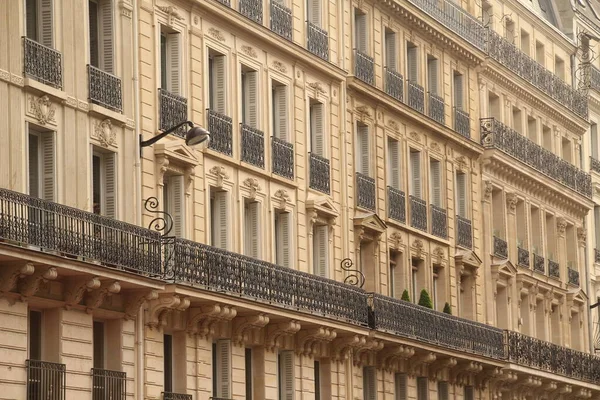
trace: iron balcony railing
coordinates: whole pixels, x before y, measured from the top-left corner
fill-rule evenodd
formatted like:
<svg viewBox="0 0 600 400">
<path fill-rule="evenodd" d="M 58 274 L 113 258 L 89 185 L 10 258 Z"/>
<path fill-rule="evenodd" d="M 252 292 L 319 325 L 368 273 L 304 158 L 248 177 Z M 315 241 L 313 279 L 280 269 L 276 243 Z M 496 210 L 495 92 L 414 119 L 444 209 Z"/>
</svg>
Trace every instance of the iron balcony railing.
<svg viewBox="0 0 600 400">
<path fill-rule="evenodd" d="M 22 245 L 32 246 L 42 251 L 56 253 L 70 257 L 75 257 L 85 261 L 98 262 L 108 266 L 126 270 L 139 274 L 155 276 L 161 274 L 161 238 L 160 233 L 134 225 L 26 195 L 0 188 L 0 239 Z"/>
<path fill-rule="evenodd" d="M 578 271 L 574 269 L 570 268 L 568 268 L 568 283 L 573 285 L 578 286 L 580 285 L 580 276 Z"/>
<path fill-rule="evenodd" d="M 593 157 L 590 157 L 590 170 L 593 171 L 600 173 L 600 160 L 597 159 Z"/>
<path fill-rule="evenodd" d="M 29 359 L 26 361 L 27 373 L 27 400 L 66 400 L 66 365 L 57 363 Z"/>
<path fill-rule="evenodd" d="M 104 369 L 92 368 L 92 400 L 126 400 L 126 372 L 108 370 Z"/>
<path fill-rule="evenodd" d="M 192 400 L 193 398 L 191 394 L 187 394 L 170 392 L 162 392 L 162 399 L 165 400 Z"/>
<path fill-rule="evenodd" d="M 430 118 L 441 124 L 445 124 L 445 106 L 443 98 L 434 93 L 428 92 L 428 114 Z"/>
<path fill-rule="evenodd" d="M 472 223 L 469 219 L 456 215 L 457 227 L 457 245 L 464 248 L 468 249 L 472 249 L 473 241 Z"/>
<path fill-rule="evenodd" d="M 540 273 L 545 274 L 546 270 L 545 263 L 545 258 L 539 255 L 534 253 L 533 256 L 533 270 Z"/>
<path fill-rule="evenodd" d="M 547 342 L 512 331 L 506 331 L 507 339 L 508 361 L 516 364 L 530 367 L 571 378 L 593 383 L 600 382 L 600 359 L 595 355 L 582 352 Z"/>
<path fill-rule="evenodd" d="M 529 268 L 530 268 L 530 255 L 529 250 L 519 247 L 517 249 L 517 265 L 522 267 Z"/>
<path fill-rule="evenodd" d="M 493 238 L 493 255 L 500 258 L 508 258 L 508 246 L 507 241 L 499 237 L 495 236 Z"/>
<path fill-rule="evenodd" d="M 509 155 L 543 174 L 568 187 L 586 197 L 591 198 L 592 194 L 591 177 L 589 173 L 583 171 L 522 135 L 493 118 L 483 118 L 481 121 L 481 139 L 482 145 L 486 148 L 495 148 Z"/>
<path fill-rule="evenodd" d="M 210 133 L 210 140 L 208 146 L 208 148 L 229 156 L 232 156 L 233 152 L 232 133 L 232 118 L 211 109 L 207 109 L 207 122 L 208 130 Z"/>
<path fill-rule="evenodd" d="M 355 49 L 354 54 L 354 74 L 357 78 L 370 85 L 374 85 L 375 80 L 374 65 L 374 58 L 365 54 L 359 50 Z"/>
<path fill-rule="evenodd" d="M 421 113 L 424 113 L 425 109 L 424 98 L 424 88 L 416 83 L 412 81 L 408 81 L 407 86 L 408 84 L 408 106 Z"/>
<path fill-rule="evenodd" d="M 470 115 L 464 111 L 455 107 L 454 110 L 454 129 L 457 133 L 466 138 L 469 139 L 471 138 L 470 129 Z"/>
<path fill-rule="evenodd" d="M 594 262 L 596 263 L 600 263 L 600 249 L 596 248 L 594 250 Z"/>
<path fill-rule="evenodd" d="M 119 113 L 122 113 L 122 86 L 121 79 L 113 75 L 91 65 L 88 65 L 88 83 L 89 101 Z"/>
<path fill-rule="evenodd" d="M 356 173 L 357 206 L 373 211 L 375 211 L 376 207 L 376 188 L 375 179 L 361 173 Z"/>
<path fill-rule="evenodd" d="M 257 23 L 262 25 L 263 21 L 263 0 L 239 0 L 239 11 L 241 14 Z"/>
<path fill-rule="evenodd" d="M 402 223 L 406 223 L 406 197 L 404 192 L 398 189 L 388 186 L 388 214 L 389 218 L 393 219 Z"/>
<path fill-rule="evenodd" d="M 310 188 L 314 189 L 327 194 L 330 194 L 330 163 L 329 159 L 323 157 L 318 155 L 311 152 L 309 155 L 310 170 L 309 171 L 310 176 L 309 179 L 309 184 Z"/>
<path fill-rule="evenodd" d="M 164 131 L 181 123 L 188 120 L 188 108 L 187 99 L 161 88 L 159 90 L 159 129 Z M 185 137 L 187 127 L 183 126 L 174 131 L 173 134 L 180 137 Z"/>
<path fill-rule="evenodd" d="M 60 89 L 62 89 L 63 84 L 62 55 L 59 51 L 52 49 L 26 37 L 23 37 L 24 55 L 24 75 L 32 78 L 44 84 Z"/>
<path fill-rule="evenodd" d="M 504 334 L 501 329 L 442 313 L 405 301 L 376 294 L 372 294 L 373 318 L 373 328 L 409 338 L 441 346 L 497 359 L 505 359 Z"/>
<path fill-rule="evenodd" d="M 177 282 L 242 297 L 338 319 L 366 326 L 368 322 L 368 308 L 366 294 L 361 288 L 280 266 L 239 254 L 183 239 L 176 239 L 174 254 L 174 278 Z"/>
<path fill-rule="evenodd" d="M 590 71 L 590 87 L 595 90 L 600 92 L 600 71 L 597 67 L 593 66 L 591 66 Z"/>
<path fill-rule="evenodd" d="M 489 56 L 522 78 L 527 81 L 552 98 L 581 117 L 587 119 L 588 111 L 588 104 L 586 94 L 582 91 L 577 90 L 549 71 L 543 66 L 515 46 L 497 33 L 490 29 L 488 33 L 487 47 Z"/>
<path fill-rule="evenodd" d="M 271 0 L 271 7 L 270 22 L 271 30 L 277 34 L 290 41 L 292 41 L 293 32 L 292 19 L 292 10 L 282 4 L 275 1 Z"/>
<path fill-rule="evenodd" d="M 311 22 L 307 22 L 307 49 L 312 53 L 316 55 L 326 61 L 330 60 L 329 59 L 329 53 L 328 32 L 322 29 Z"/>
<path fill-rule="evenodd" d="M 240 124 L 241 136 L 241 161 L 251 164 L 260 168 L 264 168 L 265 164 L 265 148 L 264 135 L 262 131 L 244 124 Z"/>
<path fill-rule="evenodd" d="M 404 92 L 403 88 L 404 84 L 403 76 L 401 74 L 386 67 L 385 70 L 385 89 L 386 93 L 402 103 L 405 96 L 403 96 Z"/>
<path fill-rule="evenodd" d="M 430 204 L 431 218 L 431 233 L 436 236 L 442 238 L 446 239 L 448 235 L 447 212 L 446 210 L 440 207 Z"/>
<path fill-rule="evenodd" d="M 548 276 L 551 277 L 556 278 L 560 278 L 560 266 L 558 262 L 550 259 L 548 259 Z"/>
<path fill-rule="evenodd" d="M 294 180 L 294 148 L 293 144 L 281 139 L 272 136 L 272 167 L 273 173 L 291 180 Z"/>
<path fill-rule="evenodd" d="M 411 195 L 409 197 L 410 204 L 410 208 L 411 226 L 415 228 L 423 231 L 427 231 L 427 206 L 425 201 L 421 199 Z"/>
</svg>

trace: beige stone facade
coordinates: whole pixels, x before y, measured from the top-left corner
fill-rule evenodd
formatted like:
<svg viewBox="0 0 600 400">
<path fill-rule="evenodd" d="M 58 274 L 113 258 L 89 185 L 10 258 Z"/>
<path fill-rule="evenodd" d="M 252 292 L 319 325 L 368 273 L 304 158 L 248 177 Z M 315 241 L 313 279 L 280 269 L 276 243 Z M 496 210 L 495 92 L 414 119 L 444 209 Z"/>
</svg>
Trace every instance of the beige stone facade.
<svg viewBox="0 0 600 400">
<path fill-rule="evenodd" d="M 599 94 L 585 85 L 579 32 L 597 29 L 556 2 L 469 1 L 179 0 L 4 0 L 0 10 L 0 189 L 0 399 L 229 399 L 286 400 L 567 399 L 600 396 L 600 358 L 595 357 L 597 320 L 588 308 L 595 302 L 598 237 L 593 213 L 600 176 L 586 160 L 599 152 L 594 134 Z M 185 145 L 185 127 L 151 145 L 142 142 L 186 120 L 210 130 L 211 142 L 193 147 Z M 415 305 L 425 290 L 434 310 Z"/>
</svg>

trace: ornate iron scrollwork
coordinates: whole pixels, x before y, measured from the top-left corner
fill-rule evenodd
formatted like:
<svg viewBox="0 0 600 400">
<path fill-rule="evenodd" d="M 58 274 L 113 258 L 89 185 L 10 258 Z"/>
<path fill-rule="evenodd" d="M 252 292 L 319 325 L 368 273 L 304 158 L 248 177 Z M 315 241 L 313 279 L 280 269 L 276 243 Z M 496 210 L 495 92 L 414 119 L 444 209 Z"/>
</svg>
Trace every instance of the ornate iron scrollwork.
<svg viewBox="0 0 600 400">
<path fill-rule="evenodd" d="M 362 288 L 363 288 L 366 279 L 363 273 L 357 269 L 353 269 L 353 261 L 349 258 L 344 258 L 340 263 L 340 267 L 345 271 L 351 273 L 344 279 L 344 283 Z"/>
<path fill-rule="evenodd" d="M 163 279 L 168 280 L 173 279 L 175 275 L 173 259 L 175 246 L 175 236 L 171 236 L 169 235 L 173 227 L 174 222 L 172 216 L 167 212 L 159 209 L 159 200 L 155 197 L 149 197 L 144 202 L 144 206 L 145 210 L 151 213 L 158 214 L 148 225 L 148 229 L 161 233 L 162 251 L 162 256 L 163 262 L 161 275 Z"/>
</svg>

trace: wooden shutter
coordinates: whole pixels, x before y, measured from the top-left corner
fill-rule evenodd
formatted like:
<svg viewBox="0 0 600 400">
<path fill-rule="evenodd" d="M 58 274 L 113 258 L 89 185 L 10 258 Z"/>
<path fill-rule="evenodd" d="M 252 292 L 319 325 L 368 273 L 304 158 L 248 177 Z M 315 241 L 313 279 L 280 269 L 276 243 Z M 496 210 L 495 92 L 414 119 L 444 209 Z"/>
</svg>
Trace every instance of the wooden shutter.
<svg viewBox="0 0 600 400">
<path fill-rule="evenodd" d="M 464 400 L 474 400 L 474 390 L 473 386 L 465 386 L 464 389 Z"/>
<path fill-rule="evenodd" d="M 421 198 L 421 174 L 420 155 L 420 151 L 410 151 L 411 173 L 411 194 L 417 198 Z"/>
<path fill-rule="evenodd" d="M 355 35 L 356 47 L 360 52 L 365 53 L 368 51 L 367 32 L 367 18 L 366 14 L 360 13 L 361 12 L 355 8 Z"/>
<path fill-rule="evenodd" d="M 428 400 L 429 389 L 428 386 L 428 378 L 426 377 L 417 377 L 417 400 Z"/>
<path fill-rule="evenodd" d="M 438 74 L 439 70 L 438 65 L 438 60 L 434 58 L 430 58 L 427 65 L 428 69 L 428 88 L 430 93 L 434 94 L 438 94 Z"/>
<path fill-rule="evenodd" d="M 464 106 L 465 102 L 464 97 L 464 85 L 463 78 L 462 74 L 454 74 L 454 104 L 457 109 L 462 110 Z"/>
<path fill-rule="evenodd" d="M 358 146 L 357 150 L 358 154 L 358 158 L 357 160 L 358 166 L 357 171 L 363 174 L 368 176 L 370 173 L 369 134 L 369 130 L 368 126 L 364 125 L 357 125 L 357 141 Z"/>
<path fill-rule="evenodd" d="M 291 263 L 291 239 L 290 224 L 291 214 L 287 212 L 282 212 L 277 214 L 276 227 L 277 253 L 276 255 L 278 264 L 285 267 L 290 267 Z"/>
<path fill-rule="evenodd" d="M 245 123 L 249 126 L 254 128 L 258 128 L 258 107 L 257 84 L 257 72 L 253 71 L 248 71 L 250 72 L 245 72 L 245 79 L 244 81 L 246 86 L 245 88 L 246 98 L 244 99 L 245 103 Z"/>
<path fill-rule="evenodd" d="M 37 0 L 27 0 L 25 5 L 26 9 L 26 36 L 30 39 L 37 41 L 38 39 L 38 4 Z"/>
<path fill-rule="evenodd" d="M 418 82 L 418 48 L 412 44 L 408 44 L 407 51 L 407 72 L 408 80 L 412 82 Z"/>
<path fill-rule="evenodd" d="M 114 36 L 113 29 L 113 15 L 112 0 L 102 0 L 100 3 L 100 16 L 101 28 L 100 30 L 101 34 L 100 38 L 102 47 L 102 64 L 101 69 L 110 73 L 114 73 L 114 61 L 113 40 Z"/>
<path fill-rule="evenodd" d="M 597 124 L 595 123 L 591 123 L 590 131 L 591 133 L 591 155 L 596 159 L 598 159 L 598 133 Z"/>
<path fill-rule="evenodd" d="M 217 393 L 218 397 L 227 398 L 231 398 L 231 344 L 230 340 L 222 339 L 217 341 L 216 345 L 217 353 Z"/>
<path fill-rule="evenodd" d="M 308 13 L 308 21 L 318 27 L 322 26 L 321 25 L 321 0 L 308 0 L 308 5 L 307 9 Z"/>
<path fill-rule="evenodd" d="M 246 212 L 246 241 L 247 245 L 246 254 L 251 257 L 260 258 L 261 254 L 260 249 L 260 203 L 255 201 L 247 203 Z"/>
<path fill-rule="evenodd" d="M 373 367 L 363 367 L 363 394 L 364 400 L 377 400 L 377 388 L 376 369 Z"/>
<path fill-rule="evenodd" d="M 386 56 L 386 66 L 388 70 L 393 71 L 397 71 L 397 64 L 396 41 L 396 34 L 393 32 L 386 32 L 385 36 Z"/>
<path fill-rule="evenodd" d="M 396 373 L 394 377 L 395 391 L 395 400 L 407 400 L 407 378 L 406 374 L 398 373 Z"/>
<path fill-rule="evenodd" d="M 431 193 L 431 203 L 438 207 L 442 207 L 441 183 L 441 163 L 437 160 L 431 158 L 430 165 L 430 171 Z"/>
<path fill-rule="evenodd" d="M 323 119 L 324 115 L 323 111 L 324 105 L 319 103 L 320 104 L 313 104 L 311 107 L 311 131 L 312 135 L 311 142 L 311 151 L 315 154 L 321 156 L 325 156 L 324 147 L 324 138 Z"/>
<path fill-rule="evenodd" d="M 40 141 L 42 153 L 42 173 L 43 177 L 42 186 L 42 199 L 50 201 L 54 201 L 55 197 L 55 160 L 54 137 L 53 133 L 49 132 L 40 136 Z"/>
<path fill-rule="evenodd" d="M 275 102 L 274 106 L 275 118 L 274 123 L 275 133 L 275 137 L 288 142 L 288 114 L 286 86 L 279 85 L 274 88 L 274 97 L 273 101 Z"/>
<path fill-rule="evenodd" d="M 228 227 L 227 198 L 228 192 L 223 191 L 219 191 L 214 193 L 213 203 L 214 202 L 212 219 L 212 231 L 214 236 L 212 241 L 214 246 L 226 250 L 228 247 Z"/>
<path fill-rule="evenodd" d="M 184 184 L 184 177 L 180 175 L 170 177 L 167 189 L 169 198 L 168 201 L 168 209 L 173 218 L 173 234 L 178 237 L 183 237 L 185 231 L 184 227 L 185 221 L 185 207 Z"/>
<path fill-rule="evenodd" d="M 225 63 L 226 59 L 225 56 L 219 55 L 213 57 L 213 61 L 212 65 L 213 69 L 213 87 L 214 91 L 213 96 L 214 102 L 213 106 L 215 111 L 222 114 L 226 114 L 226 95 L 225 72 Z"/>
<path fill-rule="evenodd" d="M 111 218 L 116 218 L 116 161 L 114 153 L 108 153 L 103 156 L 104 178 L 104 215 Z"/>
<path fill-rule="evenodd" d="M 40 0 L 40 10 L 39 14 L 41 18 L 40 29 L 39 42 L 45 46 L 52 48 L 53 46 L 53 0 Z"/>
<path fill-rule="evenodd" d="M 447 400 L 449 399 L 448 386 L 448 382 L 441 381 L 439 382 L 438 383 L 438 400 Z"/>
<path fill-rule="evenodd" d="M 400 189 L 400 154 L 399 143 L 397 140 L 389 138 L 388 141 L 388 165 L 390 177 L 389 186 L 390 186 L 396 189 Z"/>
<path fill-rule="evenodd" d="M 313 269 L 314 274 L 325 278 L 328 276 L 329 240 L 329 227 L 325 225 L 314 226 L 313 241 L 314 262 Z"/>
<path fill-rule="evenodd" d="M 181 94 L 181 56 L 180 33 L 169 33 L 167 36 L 167 68 L 168 72 L 167 81 L 167 90 L 175 94 Z"/>
<path fill-rule="evenodd" d="M 294 400 L 294 356 L 292 351 L 281 351 L 279 358 L 280 366 L 279 364 L 280 382 L 281 385 L 280 390 L 280 400 Z"/>
<path fill-rule="evenodd" d="M 28 151 L 28 165 L 29 187 L 29 195 L 33 197 L 40 197 L 40 170 L 39 163 L 40 165 L 39 154 L 39 137 L 34 134 L 29 134 Z"/>
<path fill-rule="evenodd" d="M 456 174 L 456 200 L 458 204 L 458 214 L 462 217 L 467 218 L 467 176 L 460 172 Z"/>
</svg>

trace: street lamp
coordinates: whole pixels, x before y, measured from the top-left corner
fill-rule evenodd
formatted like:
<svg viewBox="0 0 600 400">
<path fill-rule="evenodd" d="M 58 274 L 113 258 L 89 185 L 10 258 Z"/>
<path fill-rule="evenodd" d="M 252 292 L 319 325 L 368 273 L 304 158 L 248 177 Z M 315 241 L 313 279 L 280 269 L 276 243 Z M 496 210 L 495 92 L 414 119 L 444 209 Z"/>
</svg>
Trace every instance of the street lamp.
<svg viewBox="0 0 600 400">
<path fill-rule="evenodd" d="M 187 124 L 190 129 L 186 133 L 185 138 L 185 142 L 187 146 L 194 146 L 202 143 L 206 141 L 210 140 L 210 133 L 205 129 L 201 127 L 195 125 L 190 121 L 185 121 L 172 127 L 153 137 L 145 141 L 142 140 L 142 136 L 140 134 L 140 152 L 141 154 L 142 148 L 150 146 L 157 142 L 169 134 L 173 132 L 183 126 Z"/>
</svg>

